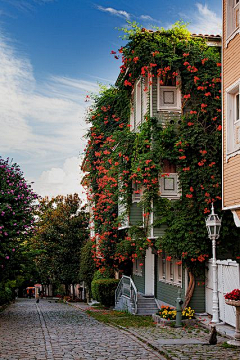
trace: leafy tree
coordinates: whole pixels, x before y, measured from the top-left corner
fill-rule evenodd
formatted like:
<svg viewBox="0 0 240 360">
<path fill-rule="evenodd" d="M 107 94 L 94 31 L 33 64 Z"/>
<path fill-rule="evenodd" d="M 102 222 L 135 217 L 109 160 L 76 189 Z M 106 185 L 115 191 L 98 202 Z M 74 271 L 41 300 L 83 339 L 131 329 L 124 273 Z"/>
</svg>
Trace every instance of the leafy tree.
<svg viewBox="0 0 240 360">
<path fill-rule="evenodd" d="M 91 241 L 87 241 L 83 246 L 81 250 L 80 263 L 80 274 L 79 272 L 80 281 L 84 281 L 86 285 L 87 290 L 89 293 L 89 298 L 91 298 L 91 283 L 93 279 L 94 273 L 96 269 L 93 259 L 92 243 Z"/>
<path fill-rule="evenodd" d="M 79 269 L 81 248 L 88 236 L 88 216 L 84 209 L 80 209 L 81 201 L 77 194 L 74 195 L 58 196 L 50 200 L 47 198 L 41 199 L 39 209 L 37 213 L 37 230 L 35 235 L 31 240 L 33 249 L 36 251 L 36 261 L 42 284 L 56 283 L 65 284 L 66 294 L 70 284 L 76 284 L 79 280 Z"/>
</svg>

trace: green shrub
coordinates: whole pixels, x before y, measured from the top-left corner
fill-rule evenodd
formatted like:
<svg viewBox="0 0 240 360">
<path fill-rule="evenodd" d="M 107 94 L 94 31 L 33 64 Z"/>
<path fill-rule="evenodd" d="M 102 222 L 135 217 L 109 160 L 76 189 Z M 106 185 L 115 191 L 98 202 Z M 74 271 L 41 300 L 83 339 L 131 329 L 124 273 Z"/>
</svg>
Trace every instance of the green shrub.
<svg viewBox="0 0 240 360">
<path fill-rule="evenodd" d="M 101 271 L 99 270 L 95 271 L 93 278 L 93 280 L 106 279 L 110 279 L 114 278 L 114 274 L 112 270 L 110 269 L 105 269 L 105 271 Z"/>
<path fill-rule="evenodd" d="M 79 275 L 80 281 L 84 281 L 89 292 L 89 296 L 91 297 L 91 283 L 93 279 L 95 270 L 95 265 L 94 261 L 92 257 L 92 241 L 88 240 L 81 249 L 80 264 L 80 270 Z"/>
<path fill-rule="evenodd" d="M 115 279 L 98 279 L 92 281 L 92 291 L 93 297 L 103 305 L 108 306 L 106 307 L 113 306 L 115 303 L 115 291 L 117 287 L 119 280 Z"/>
<path fill-rule="evenodd" d="M 11 290 L 12 289 L 1 287 L 0 288 L 0 306 L 6 304 L 8 304 L 12 299 L 13 301 L 13 294 Z"/>
</svg>

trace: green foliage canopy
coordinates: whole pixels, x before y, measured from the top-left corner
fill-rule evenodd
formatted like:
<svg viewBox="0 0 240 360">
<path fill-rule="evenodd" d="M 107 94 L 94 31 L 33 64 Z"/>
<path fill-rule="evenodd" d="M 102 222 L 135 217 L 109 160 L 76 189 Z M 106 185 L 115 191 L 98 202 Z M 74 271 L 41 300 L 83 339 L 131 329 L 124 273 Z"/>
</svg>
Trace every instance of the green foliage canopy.
<svg viewBox="0 0 240 360">
<path fill-rule="evenodd" d="M 77 194 L 74 195 L 58 196 L 49 200 L 49 198 L 41 199 L 39 209 L 37 213 L 37 232 L 31 240 L 32 247 L 36 253 L 36 261 L 40 276 L 43 284 L 55 283 L 66 284 L 66 285 L 75 284 L 79 281 L 79 273 L 81 248 L 88 236 L 88 216 L 85 210 L 81 208 L 81 201 Z"/>
</svg>

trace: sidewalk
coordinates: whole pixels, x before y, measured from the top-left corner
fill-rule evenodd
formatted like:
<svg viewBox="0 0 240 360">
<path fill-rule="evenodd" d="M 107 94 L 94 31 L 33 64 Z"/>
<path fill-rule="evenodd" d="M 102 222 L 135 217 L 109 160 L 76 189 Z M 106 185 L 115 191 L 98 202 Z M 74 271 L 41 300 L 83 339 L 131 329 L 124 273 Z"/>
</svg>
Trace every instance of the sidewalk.
<svg viewBox="0 0 240 360">
<path fill-rule="evenodd" d="M 234 339 L 235 328 L 225 323 L 220 323 L 216 325 L 215 324 L 217 332 L 221 335 L 228 338 L 229 339 Z M 207 315 L 199 315 L 195 317 L 199 320 L 199 321 L 201 325 L 210 331 L 211 331 L 212 325 L 209 323 L 211 322 L 211 318 Z M 83 311 L 89 310 L 94 311 L 101 311 L 92 306 L 85 303 L 68 303 L 78 308 Z"/>
<path fill-rule="evenodd" d="M 234 339 L 235 328 L 234 327 L 223 322 L 219 322 L 221 323 L 214 325 L 216 328 L 217 332 L 223 336 L 225 336 L 229 339 Z M 211 318 L 207 315 L 203 315 L 201 316 L 196 316 L 200 323 L 209 330 L 211 330 L 212 327 L 211 322 Z"/>
</svg>

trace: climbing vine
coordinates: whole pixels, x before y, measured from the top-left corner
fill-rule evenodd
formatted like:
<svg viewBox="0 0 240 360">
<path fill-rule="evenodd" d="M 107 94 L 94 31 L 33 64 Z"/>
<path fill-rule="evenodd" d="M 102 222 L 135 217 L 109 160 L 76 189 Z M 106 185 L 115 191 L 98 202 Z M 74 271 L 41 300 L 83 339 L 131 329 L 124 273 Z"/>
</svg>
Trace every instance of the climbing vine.
<svg viewBox="0 0 240 360">
<path fill-rule="evenodd" d="M 167 259 L 178 258 L 188 269 L 190 274 L 197 274 L 203 263 L 211 254 L 211 244 L 207 236 L 205 218 L 210 212 L 210 204 L 214 203 L 216 211 L 223 216 L 223 224 L 220 241 L 222 252 L 233 250 L 233 256 L 237 257 L 238 249 L 233 247 L 239 235 L 239 231 L 233 226 L 232 217 L 228 212 L 221 213 L 221 62 L 220 46 L 208 46 L 207 41 L 204 37 L 191 36 L 184 25 L 178 23 L 168 30 L 160 29 L 154 32 L 139 28 L 136 24 L 129 30 L 125 30 L 128 42 L 123 48 L 110 52 L 117 60 L 121 60 L 120 73 L 115 86 L 105 90 L 95 99 L 93 107 L 89 111 L 88 120 L 91 124 L 86 151 L 86 168 L 89 172 L 89 200 L 92 202 L 96 235 L 93 240 L 94 259 L 98 267 L 104 270 L 106 266 L 120 269 L 127 266 L 128 262 L 143 257 L 147 248 L 151 246 L 159 253 L 165 251 L 168 255 Z M 150 115 L 149 106 L 144 120 L 138 131 L 131 131 L 130 121 L 131 105 L 135 83 L 139 78 L 147 79 L 147 85 L 143 90 L 149 95 L 155 80 L 162 85 L 174 85 L 181 89 L 182 102 L 181 115 L 177 120 L 173 117 L 167 124 Z M 136 182 L 143 191 L 139 205 L 143 209 L 144 227 L 134 226 L 128 231 L 117 231 L 122 218 L 118 216 L 118 207 L 127 203 L 126 213 L 128 213 L 132 202 L 132 182 Z M 179 200 L 170 200 L 161 197 L 159 189 L 159 177 L 164 176 L 164 164 L 167 161 L 175 166 L 179 176 L 182 194 Z M 164 236 L 154 240 L 149 237 L 150 215 L 154 205 L 154 226 L 159 227 L 164 224 L 168 226 Z"/>
</svg>

